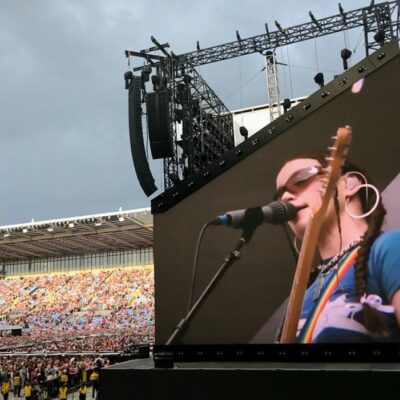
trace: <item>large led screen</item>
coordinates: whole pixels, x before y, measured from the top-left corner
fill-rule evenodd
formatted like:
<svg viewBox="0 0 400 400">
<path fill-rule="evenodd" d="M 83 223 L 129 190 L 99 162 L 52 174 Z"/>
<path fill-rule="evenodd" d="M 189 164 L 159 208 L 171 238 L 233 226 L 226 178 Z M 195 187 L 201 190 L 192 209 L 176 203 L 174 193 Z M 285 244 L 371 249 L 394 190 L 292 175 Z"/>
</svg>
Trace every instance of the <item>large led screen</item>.
<svg viewBox="0 0 400 400">
<path fill-rule="evenodd" d="M 388 211 L 384 229 L 400 228 L 399 224 L 400 204 L 398 200 L 400 164 L 399 160 L 400 148 L 400 62 L 398 55 L 380 66 L 362 80 L 327 101 L 314 112 L 310 113 L 279 135 L 185 198 L 163 212 L 156 212 L 154 216 L 155 240 L 156 318 L 156 343 L 162 345 L 166 343 L 191 306 L 200 296 L 240 238 L 241 230 L 223 226 L 211 226 L 206 229 L 199 249 L 196 273 L 193 278 L 193 265 L 198 237 L 203 225 L 230 210 L 245 209 L 270 203 L 276 189 L 276 177 L 285 161 L 297 154 L 312 149 L 325 149 L 331 145 L 333 136 L 339 126 L 351 125 L 353 133 L 348 155 L 349 159 L 367 171 L 378 189 L 384 193 L 384 201 Z M 239 259 L 228 268 L 174 344 L 182 345 L 241 344 L 274 344 L 277 331 L 285 314 L 285 302 L 289 296 L 296 267 L 296 261 L 290 244 L 294 235 L 288 236 L 283 226 L 264 223 L 256 229 L 249 243 L 241 249 Z M 317 255 L 315 263 L 319 262 Z"/>
</svg>

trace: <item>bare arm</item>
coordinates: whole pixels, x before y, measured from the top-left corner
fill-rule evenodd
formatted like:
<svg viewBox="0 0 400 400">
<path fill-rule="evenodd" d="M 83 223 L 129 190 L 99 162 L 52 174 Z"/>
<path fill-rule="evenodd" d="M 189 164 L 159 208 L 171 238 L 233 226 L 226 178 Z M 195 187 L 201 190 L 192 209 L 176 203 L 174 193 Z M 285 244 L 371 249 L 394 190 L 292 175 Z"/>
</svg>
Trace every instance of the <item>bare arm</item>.
<svg viewBox="0 0 400 400">
<path fill-rule="evenodd" d="M 392 299 L 392 304 L 394 307 L 395 314 L 397 321 L 400 327 L 400 288 L 394 295 Z"/>
</svg>

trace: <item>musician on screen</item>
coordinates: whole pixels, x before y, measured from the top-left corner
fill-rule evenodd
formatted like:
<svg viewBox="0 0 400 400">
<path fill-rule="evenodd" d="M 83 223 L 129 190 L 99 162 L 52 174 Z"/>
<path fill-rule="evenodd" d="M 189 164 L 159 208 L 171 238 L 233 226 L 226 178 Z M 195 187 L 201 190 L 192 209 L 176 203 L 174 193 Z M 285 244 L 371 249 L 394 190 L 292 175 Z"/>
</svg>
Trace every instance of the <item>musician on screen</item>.
<svg viewBox="0 0 400 400">
<path fill-rule="evenodd" d="M 314 271 L 318 275 L 306 291 L 300 318 L 297 327 L 296 341 L 302 343 L 383 342 L 400 342 L 400 230 L 382 233 L 382 226 L 386 212 L 377 189 L 360 169 L 350 162 L 346 161 L 322 222 L 316 245 L 322 262 Z M 315 151 L 290 160 L 283 165 L 276 178 L 277 193 L 275 198 L 291 203 L 300 209 L 295 219 L 288 223 L 298 242 L 302 240 L 313 209 L 321 200 L 322 178 L 323 170 L 327 165 L 326 156 L 323 152 Z"/>
</svg>

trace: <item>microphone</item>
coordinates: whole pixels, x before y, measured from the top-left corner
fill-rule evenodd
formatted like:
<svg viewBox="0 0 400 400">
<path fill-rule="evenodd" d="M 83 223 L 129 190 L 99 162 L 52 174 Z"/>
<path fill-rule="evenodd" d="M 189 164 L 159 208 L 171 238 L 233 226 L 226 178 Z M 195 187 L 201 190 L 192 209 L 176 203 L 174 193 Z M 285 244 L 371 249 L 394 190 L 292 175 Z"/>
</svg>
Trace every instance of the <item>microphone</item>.
<svg viewBox="0 0 400 400">
<path fill-rule="evenodd" d="M 290 203 L 279 201 L 274 201 L 263 207 L 258 207 L 229 211 L 224 214 L 217 217 L 212 223 L 215 225 L 226 225 L 235 228 L 243 228 L 249 224 L 257 226 L 264 222 L 269 223 L 274 225 L 278 225 L 291 220 L 296 217 L 298 210 L 295 206 Z"/>
</svg>

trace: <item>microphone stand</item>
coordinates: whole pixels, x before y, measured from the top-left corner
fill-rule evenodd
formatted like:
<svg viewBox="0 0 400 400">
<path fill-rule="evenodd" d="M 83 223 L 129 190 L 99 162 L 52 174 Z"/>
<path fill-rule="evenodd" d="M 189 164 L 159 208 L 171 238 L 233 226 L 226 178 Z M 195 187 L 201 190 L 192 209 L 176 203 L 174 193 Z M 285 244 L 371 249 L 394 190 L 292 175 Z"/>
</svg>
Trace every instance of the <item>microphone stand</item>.
<svg viewBox="0 0 400 400">
<path fill-rule="evenodd" d="M 216 285 L 228 268 L 231 265 L 241 257 L 240 250 L 244 245 L 248 244 L 255 230 L 262 222 L 259 217 L 258 210 L 253 212 L 250 208 L 243 225 L 243 232 L 237 244 L 232 252 L 225 258 L 223 263 L 201 295 L 194 305 L 190 309 L 187 314 L 179 323 L 172 334 L 167 341 L 166 345 L 176 344 L 177 340 L 181 338 L 187 328 L 189 323 L 193 318 L 212 290 Z"/>
</svg>

